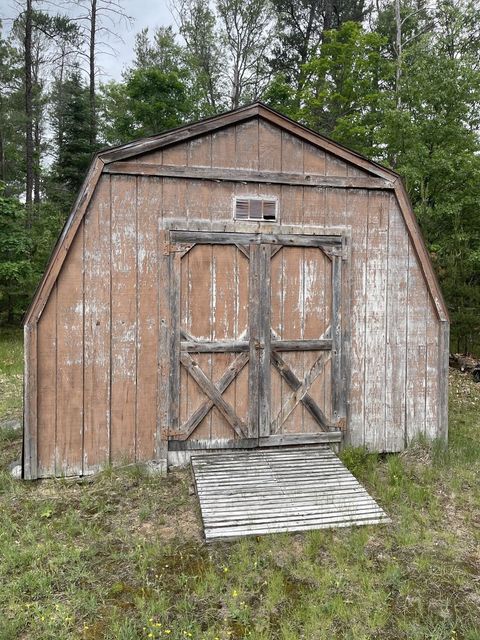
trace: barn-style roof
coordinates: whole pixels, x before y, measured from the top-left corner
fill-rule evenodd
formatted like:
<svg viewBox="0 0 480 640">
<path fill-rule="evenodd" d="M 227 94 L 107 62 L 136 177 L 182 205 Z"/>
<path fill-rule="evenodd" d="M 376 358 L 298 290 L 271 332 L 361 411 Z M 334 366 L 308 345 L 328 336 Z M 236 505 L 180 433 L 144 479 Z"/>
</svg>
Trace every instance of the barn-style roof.
<svg viewBox="0 0 480 640">
<path fill-rule="evenodd" d="M 32 302 L 24 318 L 24 324 L 31 326 L 37 322 L 44 308 L 78 228 L 86 212 L 91 198 L 101 175 L 111 163 L 122 161 L 183 142 L 251 119 L 259 117 L 320 149 L 341 159 L 379 179 L 376 188 L 382 188 L 383 182 L 385 187 L 394 191 L 410 237 L 416 252 L 435 307 L 440 320 L 448 321 L 448 313 L 430 258 L 401 178 L 398 174 L 327 138 L 288 118 L 260 102 L 256 103 L 160 134 L 98 152 L 95 156 L 69 216 L 52 253 L 43 278 L 37 289 Z M 343 186 L 348 187 L 348 180 Z"/>
</svg>

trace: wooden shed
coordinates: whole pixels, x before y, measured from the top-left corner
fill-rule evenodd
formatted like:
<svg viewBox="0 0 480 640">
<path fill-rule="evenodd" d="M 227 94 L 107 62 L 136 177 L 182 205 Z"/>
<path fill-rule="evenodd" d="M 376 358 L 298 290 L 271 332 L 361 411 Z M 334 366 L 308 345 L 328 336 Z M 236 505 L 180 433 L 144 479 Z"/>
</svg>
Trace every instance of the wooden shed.
<svg viewBox="0 0 480 640">
<path fill-rule="evenodd" d="M 432 266 L 401 180 L 392 172 L 258 103 L 231 112 L 97 154 L 25 319 L 25 392 L 24 477 L 91 474 L 106 464 L 154 460 L 164 469 L 193 450 L 286 446 L 293 443 L 341 442 L 378 451 L 399 452 L 415 436 L 447 438 L 448 315 Z"/>
</svg>

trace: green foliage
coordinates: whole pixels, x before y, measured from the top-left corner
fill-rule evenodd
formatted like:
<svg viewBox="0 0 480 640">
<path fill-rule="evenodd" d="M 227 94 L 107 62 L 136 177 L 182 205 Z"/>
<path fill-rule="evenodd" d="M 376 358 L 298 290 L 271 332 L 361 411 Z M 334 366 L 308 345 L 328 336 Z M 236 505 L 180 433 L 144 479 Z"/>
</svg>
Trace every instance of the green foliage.
<svg viewBox="0 0 480 640">
<path fill-rule="evenodd" d="M 16 199 L 2 196 L 3 188 L 1 186 L 0 197 L 0 314 L 6 314 L 8 322 L 12 322 L 21 315 L 27 303 L 29 293 L 32 289 L 32 283 L 34 279 L 34 273 L 30 258 L 33 246 L 31 235 L 26 227 L 26 217 L 24 207 L 20 205 Z"/>
<path fill-rule="evenodd" d="M 58 142 L 57 155 L 50 172 L 48 189 L 51 201 L 57 202 L 67 210 L 71 207 L 75 195 L 78 191 L 82 183 L 90 162 L 93 150 L 90 145 L 89 137 L 90 125 L 89 91 L 82 81 L 79 70 L 75 70 L 63 81 L 57 80 L 54 86 L 53 96 L 55 108 L 52 120 L 54 134 Z"/>
<path fill-rule="evenodd" d="M 366 32 L 357 22 L 346 22 L 339 30 L 326 32 L 320 55 L 304 66 L 304 71 L 308 79 L 301 97 L 304 106 L 300 113 L 303 120 L 310 126 L 332 137 L 343 144 L 373 158 L 378 154 L 378 146 L 383 143 L 379 138 L 379 131 L 382 125 L 386 110 L 390 107 L 387 88 L 393 73 L 392 64 L 383 56 L 387 39 L 375 32 Z"/>
<path fill-rule="evenodd" d="M 22 61 L 20 52 L 8 42 L 2 38 L 1 31 L 2 25 L 0 21 L 0 180 L 6 184 L 8 193 L 19 193 L 22 188 L 22 177 L 24 172 L 23 161 L 23 131 L 25 123 L 22 111 L 23 104 L 22 81 Z"/>
<path fill-rule="evenodd" d="M 55 209 L 48 205 L 44 205 L 39 209 L 31 226 L 27 222 L 25 207 L 16 198 L 4 196 L 4 187 L 0 184 L 0 320 L 9 324 L 19 321 L 27 307 L 42 273 L 61 224 L 61 216 Z"/>
<path fill-rule="evenodd" d="M 478 40 L 472 33 L 471 26 L 475 16 L 480 20 L 480 12 L 469 2 L 464 11 L 452 2 L 443 2 L 439 7 L 434 30 L 431 25 L 431 15 L 422 9 L 415 21 L 408 2 L 402 8 L 407 46 L 403 49 L 401 83 L 396 88 L 392 14 L 390 6 L 378 17 L 378 26 L 383 33 L 368 31 L 356 22 L 348 22 L 336 30 L 325 33 L 320 53 L 302 67 L 306 83 L 298 95 L 284 77 L 277 76 L 267 92 L 269 102 L 290 116 L 375 160 L 395 169 L 403 177 L 442 285 L 452 317 L 453 346 L 461 350 L 478 348 L 474 338 L 480 334 L 480 219 L 477 212 L 480 199 L 480 145 L 478 131 L 480 120 L 480 69 L 475 53 Z"/>
<path fill-rule="evenodd" d="M 105 123 L 104 136 L 109 143 L 124 142 L 133 139 L 156 134 L 179 125 L 185 121 L 191 109 L 191 105 L 186 84 L 182 81 L 181 72 L 170 71 L 166 72 L 156 67 L 147 67 L 132 71 L 124 84 L 113 82 L 104 86 L 103 111 L 103 118 Z"/>
</svg>

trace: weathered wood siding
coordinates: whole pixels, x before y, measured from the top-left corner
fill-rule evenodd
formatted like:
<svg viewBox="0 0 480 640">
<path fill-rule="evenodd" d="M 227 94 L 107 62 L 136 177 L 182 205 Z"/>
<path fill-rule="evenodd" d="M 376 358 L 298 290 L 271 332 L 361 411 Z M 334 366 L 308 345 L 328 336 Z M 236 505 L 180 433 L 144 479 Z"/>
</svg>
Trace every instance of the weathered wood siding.
<svg viewBox="0 0 480 640">
<path fill-rule="evenodd" d="M 343 272 L 344 329 L 347 346 L 347 442 L 381 451 L 400 451 L 415 435 L 439 435 L 442 412 L 444 331 L 432 303 L 420 265 L 393 191 L 212 181 L 165 177 L 103 174 L 38 323 L 37 356 L 38 476 L 91 473 L 107 462 L 153 459 L 161 449 L 160 435 L 166 421 L 163 397 L 168 356 L 159 346 L 169 343 L 165 331 L 165 263 L 160 240 L 165 219 L 182 220 L 187 229 L 201 219 L 205 225 L 232 221 L 232 195 L 262 195 L 278 197 L 280 218 L 275 227 L 317 225 L 325 230 L 345 228 L 349 256 Z M 369 176 L 363 171 L 258 118 L 138 158 L 135 162 L 183 166 L 297 173 L 302 176 Z M 197 333 L 214 305 L 216 309 L 215 322 L 205 327 L 206 336 L 239 336 L 244 323 L 238 307 L 239 318 L 226 320 L 228 300 L 214 299 L 215 283 L 185 282 L 186 292 L 207 286 L 204 314 L 184 296 L 180 302 L 185 326 Z M 328 284 L 319 295 L 318 311 L 309 300 L 302 309 L 305 336 L 323 330 L 330 312 L 325 301 L 329 300 Z M 243 282 L 238 276 L 243 259 L 234 249 L 223 249 L 214 258 L 220 278 Z M 273 260 L 279 278 L 295 278 L 296 252 L 309 253 L 307 249 L 291 249 L 288 259 L 283 249 Z M 244 417 L 249 411 L 239 386 L 247 387 L 245 370 L 226 395 Z M 204 354 L 202 365 L 210 369 L 214 379 L 221 375 L 234 356 Z M 199 404 L 192 384 L 180 405 L 183 419 Z M 186 259 L 189 267 L 181 277 L 195 277 L 195 260 L 202 258 L 196 247 Z M 278 405 L 282 396 L 282 381 L 272 378 L 273 392 Z M 211 432 L 211 416 L 200 428 L 207 438 Z M 227 426 L 217 417 L 220 431 Z M 325 407 L 332 401 L 324 397 Z"/>
</svg>

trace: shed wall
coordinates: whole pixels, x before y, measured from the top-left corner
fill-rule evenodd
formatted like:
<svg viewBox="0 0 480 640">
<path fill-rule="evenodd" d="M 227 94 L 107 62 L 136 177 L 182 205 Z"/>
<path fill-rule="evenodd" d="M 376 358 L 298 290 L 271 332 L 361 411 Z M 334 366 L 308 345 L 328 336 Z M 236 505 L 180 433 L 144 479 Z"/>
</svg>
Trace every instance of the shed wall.
<svg viewBox="0 0 480 640">
<path fill-rule="evenodd" d="M 200 219 L 206 224 L 232 220 L 232 195 L 274 195 L 279 199 L 280 219 L 278 225 L 318 226 L 326 229 L 345 227 L 349 237 L 350 255 L 343 288 L 350 321 L 345 327 L 350 356 L 347 385 L 349 398 L 347 442 L 380 451 L 399 451 L 419 433 L 433 438 L 440 432 L 440 369 L 443 358 L 442 330 L 394 193 L 388 191 L 206 181 L 201 180 L 103 174 L 38 324 L 38 476 L 91 473 L 108 461 L 114 462 L 152 459 L 158 455 L 157 425 L 161 423 L 162 356 L 159 350 L 163 299 L 161 295 L 162 259 L 159 237 L 165 219 L 182 219 L 187 227 Z M 259 119 L 255 119 L 139 158 L 137 162 L 278 171 L 307 175 L 348 176 L 368 174 Z"/>
</svg>

